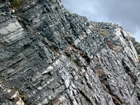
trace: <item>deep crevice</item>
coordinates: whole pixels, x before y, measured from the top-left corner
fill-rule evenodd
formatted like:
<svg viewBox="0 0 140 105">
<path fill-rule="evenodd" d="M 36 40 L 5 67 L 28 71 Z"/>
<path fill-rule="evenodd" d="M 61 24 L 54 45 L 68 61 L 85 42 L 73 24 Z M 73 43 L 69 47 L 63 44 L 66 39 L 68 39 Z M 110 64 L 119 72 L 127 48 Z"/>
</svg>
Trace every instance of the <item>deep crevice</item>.
<svg viewBox="0 0 140 105">
<path fill-rule="evenodd" d="M 108 83 L 104 83 L 107 81 L 107 78 L 104 74 L 103 76 L 98 78 L 100 78 L 100 81 L 102 85 L 104 90 L 109 94 L 111 95 L 109 96 L 111 96 L 113 101 L 115 105 L 122 105 L 123 103 L 121 99 L 117 96 L 112 93 L 109 85 L 106 84 Z"/>
<path fill-rule="evenodd" d="M 122 64 L 125 71 L 129 76 L 130 77 L 133 84 L 135 84 L 137 80 L 137 77 L 134 75 L 133 74 L 128 66 L 125 62 L 126 61 L 122 60 Z"/>
<path fill-rule="evenodd" d="M 88 103 L 92 105 L 92 102 L 80 89 L 79 91 L 83 97 L 88 101 L 86 102 L 90 102 Z"/>
</svg>

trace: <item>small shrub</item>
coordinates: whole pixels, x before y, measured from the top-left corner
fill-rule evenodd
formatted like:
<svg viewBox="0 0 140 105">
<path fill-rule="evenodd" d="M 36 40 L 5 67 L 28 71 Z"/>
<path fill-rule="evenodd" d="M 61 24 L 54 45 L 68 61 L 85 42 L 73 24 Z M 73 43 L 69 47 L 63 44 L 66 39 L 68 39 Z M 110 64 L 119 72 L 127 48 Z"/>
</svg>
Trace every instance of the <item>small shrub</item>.
<svg viewBox="0 0 140 105">
<path fill-rule="evenodd" d="M 23 95 L 20 95 L 21 99 L 25 100 L 27 97 L 25 94 L 21 94 Z"/>
<path fill-rule="evenodd" d="M 20 8 L 22 3 L 25 1 L 23 0 L 10 0 L 11 5 L 14 10 L 16 10 Z"/>
</svg>

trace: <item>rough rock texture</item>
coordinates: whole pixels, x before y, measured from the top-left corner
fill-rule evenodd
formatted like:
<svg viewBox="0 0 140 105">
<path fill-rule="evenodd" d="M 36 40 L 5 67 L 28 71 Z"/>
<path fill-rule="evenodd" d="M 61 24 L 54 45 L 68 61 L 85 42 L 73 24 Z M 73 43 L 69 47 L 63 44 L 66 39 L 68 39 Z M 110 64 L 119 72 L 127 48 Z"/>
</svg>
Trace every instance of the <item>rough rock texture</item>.
<svg viewBox="0 0 140 105">
<path fill-rule="evenodd" d="M 112 23 L 88 22 L 86 18 L 69 12 L 63 6 L 59 0 L 30 0 L 30 2 L 24 4 L 19 10 L 14 13 L 11 7 L 5 3 L 0 3 L 0 104 L 3 105 L 70 105 L 140 105 L 140 71 L 137 54 L 129 37 L 129 34 L 116 24 Z"/>
<path fill-rule="evenodd" d="M 139 55 L 140 55 L 140 42 L 137 42 L 133 36 L 134 35 L 132 35 L 129 33 L 128 33 L 131 40 L 134 46 L 134 47 Z"/>
</svg>

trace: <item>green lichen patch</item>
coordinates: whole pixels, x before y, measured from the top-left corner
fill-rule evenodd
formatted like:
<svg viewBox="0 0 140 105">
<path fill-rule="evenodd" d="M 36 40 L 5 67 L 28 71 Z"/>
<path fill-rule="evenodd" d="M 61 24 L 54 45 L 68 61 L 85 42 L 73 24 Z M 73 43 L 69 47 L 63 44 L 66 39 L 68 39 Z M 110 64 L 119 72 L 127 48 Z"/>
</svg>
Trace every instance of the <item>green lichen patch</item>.
<svg viewBox="0 0 140 105">
<path fill-rule="evenodd" d="M 138 55 L 139 63 L 140 61 L 140 55 Z"/>
<path fill-rule="evenodd" d="M 100 35 L 105 36 L 106 35 L 104 31 L 100 29 L 99 31 Z"/>
</svg>

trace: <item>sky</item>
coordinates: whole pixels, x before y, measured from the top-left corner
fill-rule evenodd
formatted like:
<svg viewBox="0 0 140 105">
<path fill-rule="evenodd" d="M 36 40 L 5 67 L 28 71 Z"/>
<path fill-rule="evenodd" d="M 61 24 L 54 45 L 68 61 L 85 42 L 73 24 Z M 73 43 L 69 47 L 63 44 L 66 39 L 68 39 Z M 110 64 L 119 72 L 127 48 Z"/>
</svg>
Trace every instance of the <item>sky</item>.
<svg viewBox="0 0 140 105">
<path fill-rule="evenodd" d="M 61 0 L 61 1 L 65 8 L 69 10 L 70 12 L 75 13 L 76 13 L 82 16 L 86 16 L 87 17 L 89 21 L 106 22 L 111 22 L 116 23 L 123 27 L 124 30 L 131 33 L 136 39 L 136 40 L 140 42 L 140 0 Z"/>
</svg>

